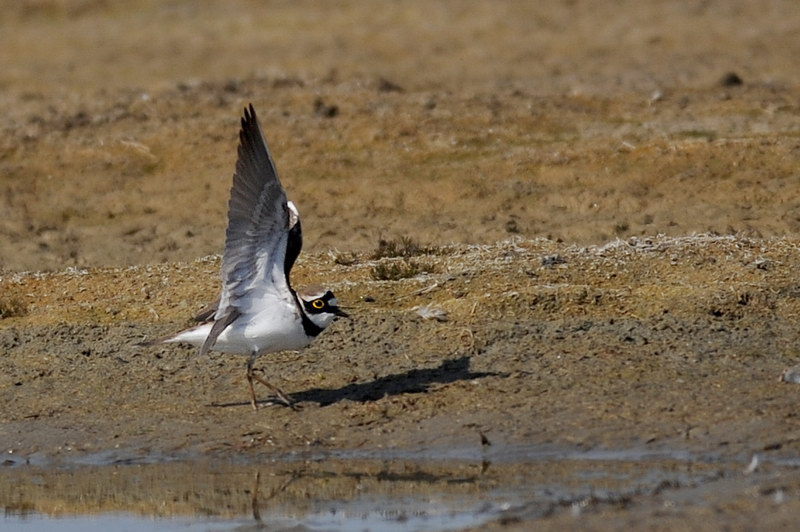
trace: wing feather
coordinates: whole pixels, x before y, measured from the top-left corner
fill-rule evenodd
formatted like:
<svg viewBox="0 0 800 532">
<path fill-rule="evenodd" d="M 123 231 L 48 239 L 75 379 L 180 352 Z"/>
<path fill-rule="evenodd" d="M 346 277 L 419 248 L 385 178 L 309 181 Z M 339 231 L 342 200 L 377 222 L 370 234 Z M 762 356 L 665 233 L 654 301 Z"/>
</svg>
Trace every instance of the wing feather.
<svg viewBox="0 0 800 532">
<path fill-rule="evenodd" d="M 212 327 L 199 352 L 199 356 L 203 356 L 207 354 L 210 349 L 214 346 L 218 337 L 225 329 L 229 325 L 239 317 L 239 312 L 235 309 L 231 308 L 225 316 L 213 322 Z"/>
<path fill-rule="evenodd" d="M 216 300 L 205 307 L 194 317 L 194 321 L 202 323 L 212 321 L 219 307 L 220 300 L 218 297 Z"/>
<path fill-rule="evenodd" d="M 221 269 L 222 291 L 214 316 L 215 325 L 202 351 L 210 349 L 219 334 L 243 312 L 247 301 L 269 292 L 282 297 L 291 295 L 287 277 L 283 274 L 286 263 L 286 254 L 290 228 L 290 213 L 285 192 L 279 180 L 275 165 L 262 131 L 252 104 L 244 112 L 241 125 L 238 155 L 229 204 L 228 223 L 223 261 Z"/>
</svg>

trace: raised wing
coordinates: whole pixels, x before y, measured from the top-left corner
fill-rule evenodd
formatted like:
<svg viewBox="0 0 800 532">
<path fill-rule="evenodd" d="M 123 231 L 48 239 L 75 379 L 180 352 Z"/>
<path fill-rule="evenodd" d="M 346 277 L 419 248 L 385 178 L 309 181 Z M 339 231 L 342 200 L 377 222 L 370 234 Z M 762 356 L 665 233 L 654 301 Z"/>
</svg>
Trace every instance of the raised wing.
<svg viewBox="0 0 800 532">
<path fill-rule="evenodd" d="M 201 350 L 202 355 L 212 347 L 220 333 L 254 301 L 269 295 L 276 297 L 292 297 L 285 271 L 290 228 L 290 213 L 285 192 L 280 181 L 252 104 L 244 112 L 241 125 L 238 155 L 229 204 L 228 223 L 221 275 L 223 285 L 219 303 L 214 314 L 215 325 Z"/>
</svg>

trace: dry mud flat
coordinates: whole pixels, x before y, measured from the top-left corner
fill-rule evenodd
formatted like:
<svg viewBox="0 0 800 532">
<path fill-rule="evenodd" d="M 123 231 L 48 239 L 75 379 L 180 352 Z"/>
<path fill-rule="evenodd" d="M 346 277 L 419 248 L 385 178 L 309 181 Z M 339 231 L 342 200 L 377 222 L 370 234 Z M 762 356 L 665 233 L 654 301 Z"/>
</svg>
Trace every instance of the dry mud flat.
<svg viewBox="0 0 800 532">
<path fill-rule="evenodd" d="M 384 2 L 377 10 L 358 1 L 20 0 L 0 8 L 0 400 L 0 449 L 6 451 L 0 497 L 8 512 L 68 515 L 123 511 L 152 515 L 259 516 L 272 527 L 313 526 L 330 501 L 349 512 L 396 517 L 395 522 L 429 530 L 445 525 L 567 529 L 795 527 L 800 486 L 797 476 L 797 385 L 777 381 L 783 370 L 797 364 L 797 240 L 800 223 L 798 106 L 800 13 L 794 1 L 468 2 Z M 297 282 L 332 281 L 339 296 L 353 306 L 354 319 L 335 324 L 310 350 L 260 361 L 303 408 L 248 410 L 242 359 L 213 356 L 199 360 L 190 347 L 137 348 L 135 342 L 180 328 L 217 290 L 218 259 L 203 257 L 221 250 L 239 112 L 251 101 L 260 112 L 287 191 L 300 207 L 307 232 Z M 378 240 L 404 235 L 433 248 L 411 257 L 370 258 Z M 417 311 L 428 304 L 447 313 L 447 322 L 421 318 Z M 304 514 L 300 522 L 273 517 Z M 760 464 L 744 472 L 756 453 Z"/>
<path fill-rule="evenodd" d="M 459 476 L 431 471 L 437 468 L 468 468 L 477 490 L 548 482 L 561 486 L 548 502 L 541 493 L 498 505 L 490 520 L 504 527 L 525 526 L 532 518 L 555 527 L 576 523 L 595 528 L 658 517 L 658 526 L 701 527 L 711 517 L 717 524 L 740 526 L 758 518 L 764 524 L 787 524 L 800 505 L 800 472 L 796 471 L 800 432 L 796 407 L 800 386 L 779 381 L 783 370 L 798 363 L 798 241 L 730 237 L 645 238 L 616 241 L 601 247 L 575 247 L 536 239 L 510 241 L 489 246 L 453 246 L 409 251 L 413 257 L 370 258 L 367 254 L 309 255 L 298 265 L 298 281 L 331 280 L 338 297 L 352 307 L 353 319 L 338 322 L 306 351 L 263 358 L 260 365 L 302 406 L 300 412 L 269 405 L 254 412 L 248 404 L 242 359 L 219 356 L 196 358 L 194 349 L 177 346 L 138 348 L 136 342 L 186 325 L 186 318 L 204 303 L 203 292 L 214 292 L 218 259 L 183 263 L 2 277 L 3 306 L 20 316 L 5 318 L 0 329 L 1 440 L 8 455 L 1 493 L 9 498 L 23 478 L 43 473 L 20 465 L 143 463 L 177 458 L 229 460 L 280 468 L 269 492 L 280 493 L 281 479 L 303 477 L 312 486 L 354 466 L 364 478 L 394 479 L 373 462 L 408 472 L 409 479 L 432 490 Z M 23 500 L 41 510 L 65 497 L 56 490 Z M 400 280 L 375 280 L 374 276 L 414 266 L 427 271 Z M 144 511 L 130 502 L 136 495 L 114 497 L 117 510 Z M 446 322 L 419 316 L 420 307 L 446 312 Z M 255 468 L 236 471 L 238 482 L 250 487 Z M 429 460 L 409 466 L 388 466 L 388 459 Z M 367 465 L 337 465 L 336 457 L 370 461 Z M 761 464 L 749 475 L 743 472 L 755 453 Z M 569 489 L 563 479 L 574 475 L 582 481 Z M 612 472 L 631 467 L 648 469 L 649 473 Z M 296 468 L 325 470 L 307 478 Z M 629 478 L 621 487 L 612 478 Z"/>
<path fill-rule="evenodd" d="M 800 231 L 797 168 L 800 153 L 799 12 L 792 1 L 683 3 L 651 2 L 421 2 L 384 3 L 378 13 L 353 0 L 330 4 L 317 2 L 44 0 L 15 2 L 0 12 L 0 185 L 0 268 L 15 271 L 60 271 L 66 267 L 129 266 L 145 263 L 187 261 L 221 251 L 240 112 L 251 101 L 258 110 L 284 183 L 303 215 L 307 251 L 372 250 L 378 239 L 407 235 L 425 243 L 492 243 L 515 235 L 597 245 L 617 237 L 705 232 L 765 237 L 796 235 Z"/>
</svg>

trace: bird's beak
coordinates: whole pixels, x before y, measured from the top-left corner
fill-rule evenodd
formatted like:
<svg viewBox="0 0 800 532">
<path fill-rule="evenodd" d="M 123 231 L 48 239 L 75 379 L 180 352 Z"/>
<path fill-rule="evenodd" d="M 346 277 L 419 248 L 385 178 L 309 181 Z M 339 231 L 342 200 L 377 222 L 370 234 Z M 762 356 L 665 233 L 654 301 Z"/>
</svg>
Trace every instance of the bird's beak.
<svg viewBox="0 0 800 532">
<path fill-rule="evenodd" d="M 336 307 L 334 311 L 335 315 L 340 317 L 349 318 L 349 314 L 345 312 L 345 311 L 338 307 Z"/>
</svg>

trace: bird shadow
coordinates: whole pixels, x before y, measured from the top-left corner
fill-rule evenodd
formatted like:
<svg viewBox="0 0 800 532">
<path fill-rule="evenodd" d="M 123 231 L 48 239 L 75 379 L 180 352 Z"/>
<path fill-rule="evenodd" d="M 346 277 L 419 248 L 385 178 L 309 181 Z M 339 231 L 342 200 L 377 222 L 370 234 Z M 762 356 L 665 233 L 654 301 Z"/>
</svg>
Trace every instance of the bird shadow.
<svg viewBox="0 0 800 532">
<path fill-rule="evenodd" d="M 366 402 L 375 401 L 386 396 L 405 394 L 422 393 L 426 392 L 431 385 L 452 383 L 458 381 L 471 380 L 499 374 L 490 372 L 474 372 L 470 370 L 470 357 L 465 356 L 454 359 L 445 360 L 436 368 L 416 369 L 401 373 L 388 375 L 365 383 L 354 383 L 336 389 L 315 388 L 290 394 L 291 399 L 298 402 L 314 402 L 321 406 L 326 406 L 344 400 L 359 402 Z"/>
<path fill-rule="evenodd" d="M 349 384 L 338 388 L 314 388 L 286 395 L 295 403 L 315 403 L 322 407 L 346 400 L 363 403 L 375 401 L 387 396 L 428 392 L 430 386 L 502 375 L 494 372 L 475 372 L 470 370 L 470 356 L 463 356 L 458 358 L 445 360 L 437 367 L 411 370 L 378 378 L 369 382 Z M 249 403 L 213 404 L 213 406 L 241 406 Z M 273 400 L 267 399 L 259 402 L 259 404 L 276 404 Z"/>
</svg>

